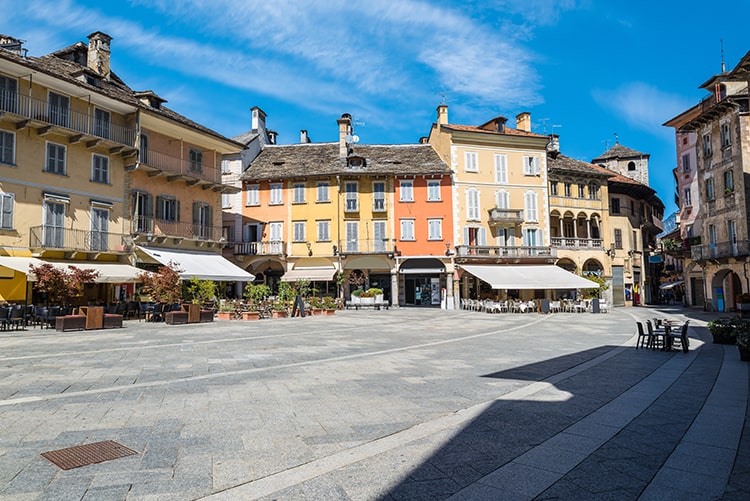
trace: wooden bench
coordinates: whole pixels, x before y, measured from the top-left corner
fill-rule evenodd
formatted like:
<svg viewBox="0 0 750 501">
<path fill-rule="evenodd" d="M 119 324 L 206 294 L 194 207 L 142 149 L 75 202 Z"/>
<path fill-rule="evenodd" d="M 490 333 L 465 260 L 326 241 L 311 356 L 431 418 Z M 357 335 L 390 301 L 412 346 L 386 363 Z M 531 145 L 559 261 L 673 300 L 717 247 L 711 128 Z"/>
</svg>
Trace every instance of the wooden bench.
<svg viewBox="0 0 750 501">
<path fill-rule="evenodd" d="M 86 316 L 82 315 L 67 315 L 63 316 L 59 316 L 55 317 L 55 327 L 56 331 L 61 331 L 63 332 L 71 330 L 84 330 L 86 327 Z"/>
<path fill-rule="evenodd" d="M 170 311 L 165 314 L 165 323 L 169 325 L 179 325 L 188 323 L 188 312 L 184 311 Z"/>
<path fill-rule="evenodd" d="M 123 315 L 119 314 L 104 314 L 103 319 L 103 323 L 102 328 L 123 328 Z"/>
<path fill-rule="evenodd" d="M 214 320 L 214 314 L 213 310 L 201 310 L 200 313 L 200 322 L 213 322 Z"/>
</svg>

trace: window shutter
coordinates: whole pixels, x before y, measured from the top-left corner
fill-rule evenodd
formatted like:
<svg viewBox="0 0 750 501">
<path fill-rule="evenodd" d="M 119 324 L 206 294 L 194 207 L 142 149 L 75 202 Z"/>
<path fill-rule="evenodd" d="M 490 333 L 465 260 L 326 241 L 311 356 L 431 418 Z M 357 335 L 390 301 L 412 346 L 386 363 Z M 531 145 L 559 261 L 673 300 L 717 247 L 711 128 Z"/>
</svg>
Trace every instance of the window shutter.
<svg viewBox="0 0 750 501">
<path fill-rule="evenodd" d="M 479 228 L 478 230 L 477 241 L 477 245 L 482 246 L 486 246 L 487 244 L 487 235 L 486 228 Z"/>
<path fill-rule="evenodd" d="M 192 216 L 192 220 L 193 224 L 198 224 L 200 223 L 199 214 L 200 207 L 198 203 L 194 202 L 193 205 Z"/>
<path fill-rule="evenodd" d="M 164 218 L 164 214 L 163 207 L 164 201 L 163 197 L 157 195 L 156 200 L 156 209 L 155 211 L 157 220 L 158 219 L 162 219 Z"/>
<path fill-rule="evenodd" d="M 176 200 L 175 208 L 176 214 L 176 221 L 179 222 L 180 220 L 180 199 Z"/>
<path fill-rule="evenodd" d="M 146 203 L 145 212 L 146 212 L 145 216 L 148 217 L 153 217 L 154 213 L 154 199 L 153 195 L 147 193 L 146 198 Z"/>
<path fill-rule="evenodd" d="M 2 205 L 2 209 L 1 216 L 0 227 L 5 228 L 13 228 L 13 218 L 14 194 L 1 194 Z"/>
<path fill-rule="evenodd" d="M 535 175 L 539 175 L 540 173 L 540 161 L 539 157 L 533 157 L 534 173 Z"/>
<path fill-rule="evenodd" d="M 469 245 L 470 240 L 469 235 L 469 229 L 468 227 L 464 227 L 463 230 L 463 244 L 465 245 Z"/>
<path fill-rule="evenodd" d="M 507 156 L 498 154 L 495 157 L 495 178 L 496 183 L 501 184 L 508 184 L 507 160 Z"/>
<path fill-rule="evenodd" d="M 209 226 L 213 226 L 213 208 L 212 206 L 208 206 L 206 207 L 207 211 L 207 218 L 206 225 Z"/>
</svg>

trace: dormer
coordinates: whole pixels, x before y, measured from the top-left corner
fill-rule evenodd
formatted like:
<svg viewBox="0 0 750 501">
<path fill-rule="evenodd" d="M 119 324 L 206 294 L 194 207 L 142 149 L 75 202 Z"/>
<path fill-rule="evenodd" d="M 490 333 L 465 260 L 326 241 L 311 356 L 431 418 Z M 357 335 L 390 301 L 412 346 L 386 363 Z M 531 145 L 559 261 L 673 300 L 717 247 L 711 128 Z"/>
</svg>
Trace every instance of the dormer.
<svg viewBox="0 0 750 501">
<path fill-rule="evenodd" d="M 149 106 L 155 109 L 161 109 L 161 105 L 168 101 L 162 98 L 150 90 L 145 91 L 137 92 L 133 95 L 144 105 Z"/>
<path fill-rule="evenodd" d="M 366 166 L 366 158 L 359 156 L 354 155 L 347 157 L 347 168 L 354 169 L 364 169 Z"/>
<path fill-rule="evenodd" d="M 483 124 L 477 128 L 493 132 L 504 133 L 505 131 L 505 126 L 507 119 L 502 116 L 498 116 Z"/>
</svg>

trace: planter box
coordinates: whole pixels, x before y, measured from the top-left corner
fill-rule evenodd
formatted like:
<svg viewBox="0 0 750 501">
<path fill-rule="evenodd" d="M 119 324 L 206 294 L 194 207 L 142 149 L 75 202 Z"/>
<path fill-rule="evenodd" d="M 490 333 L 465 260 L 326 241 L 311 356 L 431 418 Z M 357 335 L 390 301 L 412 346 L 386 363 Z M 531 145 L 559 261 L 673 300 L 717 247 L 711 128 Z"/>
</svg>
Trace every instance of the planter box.
<svg viewBox="0 0 750 501">
<path fill-rule="evenodd" d="M 321 308 L 313 308 L 310 310 L 310 314 L 314 316 L 319 316 L 324 314 L 324 310 Z"/>
<path fill-rule="evenodd" d="M 274 310 L 272 313 L 272 318 L 285 318 L 287 317 L 287 313 L 285 310 L 279 311 L 278 310 Z"/>
<path fill-rule="evenodd" d="M 374 305 L 375 303 L 375 297 L 366 297 L 362 298 L 361 296 L 360 300 L 360 304 L 365 305 Z"/>
<path fill-rule="evenodd" d="M 242 312 L 242 319 L 245 320 L 259 320 L 261 314 L 257 311 L 244 311 L 246 312 Z"/>
<path fill-rule="evenodd" d="M 739 356 L 740 356 L 740 360 L 743 361 L 749 362 L 750 360 L 750 349 L 744 348 L 738 346 Z"/>
<path fill-rule="evenodd" d="M 324 309 L 324 311 L 325 315 L 329 316 L 334 315 L 336 310 L 334 309 Z"/>
<path fill-rule="evenodd" d="M 359 296 L 354 296 L 353 294 L 351 297 L 350 303 L 353 304 L 360 304 L 361 300 Z"/>
<path fill-rule="evenodd" d="M 218 313 L 217 311 L 217 319 L 220 320 L 233 320 L 235 315 L 233 311 L 227 312 L 223 311 L 219 311 Z"/>
</svg>

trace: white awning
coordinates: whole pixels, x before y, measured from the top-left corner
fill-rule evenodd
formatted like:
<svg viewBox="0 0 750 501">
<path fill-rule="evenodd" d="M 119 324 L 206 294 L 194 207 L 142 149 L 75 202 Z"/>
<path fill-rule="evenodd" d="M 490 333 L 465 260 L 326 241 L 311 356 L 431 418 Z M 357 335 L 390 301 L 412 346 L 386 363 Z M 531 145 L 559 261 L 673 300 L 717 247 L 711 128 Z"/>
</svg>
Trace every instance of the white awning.
<svg viewBox="0 0 750 501">
<path fill-rule="evenodd" d="M 671 289 L 675 287 L 684 283 L 684 281 L 678 281 L 674 282 L 663 284 L 660 287 L 661 290 L 666 290 Z"/>
<path fill-rule="evenodd" d="M 0 256 L 0 266 L 6 267 L 19 272 L 29 275 L 29 265 L 38 266 L 45 262 L 37 258 L 29 257 Z M 36 279 L 32 276 L 27 278 L 29 281 Z"/>
<path fill-rule="evenodd" d="M 243 281 L 252 282 L 255 277 L 218 254 L 205 252 L 196 252 L 158 249 L 139 246 L 136 248 L 143 252 L 156 261 L 167 266 L 171 263 L 179 270 L 181 279 L 188 280 L 194 277 L 204 280 L 223 281 Z"/>
<path fill-rule="evenodd" d="M 490 284 L 493 289 L 582 289 L 599 288 L 599 284 L 569 272 L 555 265 L 459 265 L 466 271 L 478 278 Z"/>
<path fill-rule="evenodd" d="M 131 283 L 138 282 L 138 275 L 145 271 L 129 265 L 120 263 L 81 261 L 54 261 L 45 261 L 54 266 L 65 271 L 69 271 L 69 266 L 74 266 L 80 269 L 91 269 L 99 273 L 99 275 L 94 282 L 98 283 Z"/>
<path fill-rule="evenodd" d="M 336 273 L 336 268 L 332 267 L 305 267 L 303 268 L 297 268 L 287 271 L 281 278 L 282 281 L 291 282 L 299 280 L 322 281 L 332 281 L 335 273 Z"/>
</svg>

